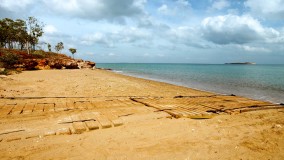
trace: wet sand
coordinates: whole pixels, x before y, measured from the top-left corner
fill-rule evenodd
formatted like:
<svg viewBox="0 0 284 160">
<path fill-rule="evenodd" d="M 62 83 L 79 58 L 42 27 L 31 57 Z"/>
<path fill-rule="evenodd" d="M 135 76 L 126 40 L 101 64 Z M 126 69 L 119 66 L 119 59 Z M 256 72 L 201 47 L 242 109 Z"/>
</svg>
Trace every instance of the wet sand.
<svg viewBox="0 0 284 160">
<path fill-rule="evenodd" d="M 284 109 L 277 105 L 236 96 L 225 96 L 174 85 L 126 76 L 103 70 L 45 70 L 43 71 L 30 71 L 0 79 L 0 129 L 0 159 L 284 159 Z"/>
</svg>

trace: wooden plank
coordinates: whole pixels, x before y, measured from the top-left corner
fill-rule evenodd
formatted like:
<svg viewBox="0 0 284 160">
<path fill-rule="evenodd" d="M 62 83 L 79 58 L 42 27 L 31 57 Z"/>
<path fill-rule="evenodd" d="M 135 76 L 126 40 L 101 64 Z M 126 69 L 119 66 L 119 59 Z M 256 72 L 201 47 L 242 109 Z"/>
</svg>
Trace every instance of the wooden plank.
<svg viewBox="0 0 284 160">
<path fill-rule="evenodd" d="M 56 135 L 56 132 L 53 130 L 48 130 L 44 132 L 43 134 L 44 138 L 46 136 L 51 136 Z"/>
<path fill-rule="evenodd" d="M 44 104 L 44 112 L 54 112 L 55 111 L 54 106 L 54 104 L 52 103 L 46 103 L 48 104 Z"/>
<path fill-rule="evenodd" d="M 26 104 L 25 102 L 21 102 L 17 103 L 17 104 L 13 109 L 11 114 L 14 115 L 21 114 Z"/>
<path fill-rule="evenodd" d="M 249 108 L 240 109 L 240 113 L 254 111 L 262 110 L 275 109 L 284 109 L 284 106 L 265 106 L 263 107 Z"/>
<path fill-rule="evenodd" d="M 107 117 L 102 115 L 98 115 L 97 118 L 98 122 L 101 124 L 102 128 L 108 128 L 112 127 L 112 124 L 110 120 L 109 121 Z"/>
<path fill-rule="evenodd" d="M 94 107 L 91 102 L 86 102 L 87 109 L 93 109 Z"/>
<path fill-rule="evenodd" d="M 58 120 L 57 123 L 59 124 L 72 123 L 73 122 L 71 117 L 69 116 L 65 116 L 67 117 L 64 117 Z"/>
<path fill-rule="evenodd" d="M 4 116 L 10 114 L 15 105 L 16 104 L 7 104 L 3 106 L 0 112 L 0 116 Z"/>
<path fill-rule="evenodd" d="M 93 115 L 95 114 L 89 113 L 82 113 L 80 116 L 81 119 L 85 121 L 94 120 L 96 120 L 94 116 Z"/>
<path fill-rule="evenodd" d="M 67 127 L 63 127 L 65 128 L 60 128 L 56 130 L 56 135 L 70 135 L 71 133 L 70 129 Z"/>
<path fill-rule="evenodd" d="M 74 133 L 72 134 L 80 134 L 86 131 L 86 128 L 85 123 L 81 122 L 74 122 L 73 121 L 72 126 L 74 129 Z"/>
<path fill-rule="evenodd" d="M 28 114 L 32 113 L 33 110 L 35 105 L 34 103 L 27 103 L 24 108 L 22 113 L 24 114 Z"/>
<path fill-rule="evenodd" d="M 39 113 L 43 112 L 44 108 L 44 104 L 40 103 L 37 103 L 34 108 L 33 111 L 33 112 L 38 113 Z"/>
<path fill-rule="evenodd" d="M 112 122 L 114 126 L 115 127 L 123 125 L 123 123 L 122 119 L 119 118 L 117 119 L 112 120 Z"/>
<path fill-rule="evenodd" d="M 2 108 L 5 104 L 5 102 L 0 102 L 0 112 Z"/>
<path fill-rule="evenodd" d="M 178 118 L 182 117 L 182 114 L 174 110 L 165 110 L 165 112 L 171 115 L 176 118 Z"/>
<path fill-rule="evenodd" d="M 100 126 L 98 122 L 96 121 L 90 120 L 92 121 L 86 121 L 85 123 L 89 130 L 92 130 L 99 129 L 99 125 Z"/>
<path fill-rule="evenodd" d="M 70 116 L 73 122 L 75 122 L 82 121 L 81 116 L 79 115 L 72 115 Z"/>
<path fill-rule="evenodd" d="M 75 106 L 74 101 L 71 100 L 66 102 L 66 106 L 68 110 L 74 110 L 75 108 Z"/>
<path fill-rule="evenodd" d="M 55 105 L 55 110 L 56 112 L 60 111 L 64 111 L 67 110 L 66 102 L 63 102 L 59 101 L 61 102 L 56 102 Z"/>
<path fill-rule="evenodd" d="M 74 103 L 75 108 L 78 109 L 86 109 L 84 105 L 83 106 L 82 102 L 78 102 L 78 101 Z"/>
<path fill-rule="evenodd" d="M 114 113 L 116 111 L 111 110 L 110 111 L 104 112 L 104 116 L 105 114 L 107 116 L 109 120 L 117 119 L 118 117 L 118 115 Z"/>
<path fill-rule="evenodd" d="M 13 137 L 9 137 L 5 140 L 8 142 L 16 141 L 17 140 L 21 140 L 21 137 L 19 136 L 11 136 Z"/>
<path fill-rule="evenodd" d="M 38 138 L 40 134 L 37 132 L 29 132 L 28 134 L 27 132 L 25 139 Z"/>
</svg>

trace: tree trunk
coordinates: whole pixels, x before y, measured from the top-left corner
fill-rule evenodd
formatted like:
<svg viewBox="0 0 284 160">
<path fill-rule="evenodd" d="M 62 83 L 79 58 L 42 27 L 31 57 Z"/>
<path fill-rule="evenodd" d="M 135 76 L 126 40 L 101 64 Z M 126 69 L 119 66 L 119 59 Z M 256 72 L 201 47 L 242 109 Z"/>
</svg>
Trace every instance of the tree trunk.
<svg viewBox="0 0 284 160">
<path fill-rule="evenodd" d="M 30 54 L 29 51 L 29 44 L 30 43 L 26 42 L 26 47 L 28 54 Z"/>
</svg>

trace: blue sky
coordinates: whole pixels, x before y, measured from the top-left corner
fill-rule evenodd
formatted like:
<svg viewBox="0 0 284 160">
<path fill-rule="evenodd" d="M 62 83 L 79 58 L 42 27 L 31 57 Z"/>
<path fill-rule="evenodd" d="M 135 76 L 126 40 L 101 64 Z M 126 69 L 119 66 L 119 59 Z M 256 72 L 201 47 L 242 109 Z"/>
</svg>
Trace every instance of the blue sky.
<svg viewBox="0 0 284 160">
<path fill-rule="evenodd" d="M 19 18 L 25 19 L 30 16 L 34 16 L 45 24 L 44 30 L 45 32 L 40 41 L 49 43 L 53 46 L 61 41 L 64 43 L 65 48 L 62 52 L 70 55 L 68 48 L 72 47 L 78 49 L 74 57 L 94 61 L 99 63 L 106 62 L 159 63 L 217 63 L 250 61 L 258 63 L 271 64 L 284 63 L 284 0 L 167 0 L 66 0 L 0 0 L 0 18 L 10 18 L 14 19 Z"/>
</svg>

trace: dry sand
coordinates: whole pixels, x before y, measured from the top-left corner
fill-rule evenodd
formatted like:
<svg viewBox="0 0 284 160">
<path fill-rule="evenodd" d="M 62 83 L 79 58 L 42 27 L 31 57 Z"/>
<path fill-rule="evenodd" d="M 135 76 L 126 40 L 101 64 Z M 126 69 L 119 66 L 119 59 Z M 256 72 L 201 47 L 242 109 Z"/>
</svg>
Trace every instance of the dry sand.
<svg viewBox="0 0 284 160">
<path fill-rule="evenodd" d="M 46 70 L 42 71 L 30 71 L 0 79 L 0 118 L 0 159 L 138 159 L 264 159 L 284 159 L 284 109 L 271 109 L 229 114 L 223 112 L 209 119 L 174 118 L 165 110 L 158 110 L 162 106 L 172 107 L 170 111 L 176 111 L 175 106 L 165 105 L 165 102 L 169 104 L 180 104 L 185 103 L 190 106 L 197 103 L 183 99 L 173 99 L 174 96 L 187 96 L 200 97 L 207 97 L 206 103 L 217 104 L 220 99 L 212 97 L 216 93 L 203 92 L 183 87 L 126 76 L 102 70 Z M 230 106 L 242 105 L 246 102 L 262 104 L 262 102 L 254 101 L 239 97 L 229 97 L 221 103 L 229 101 Z M 90 130 L 88 123 L 98 123 L 99 129 Z M 141 99 L 150 103 L 150 105 L 133 101 L 131 97 Z M 205 104 L 205 101 L 200 101 L 200 105 Z M 110 122 L 111 126 L 107 126 L 106 122 Z M 15 99 L 10 99 L 6 97 L 15 97 Z M 82 124 L 85 128 L 79 129 Z M 163 102 L 164 98 L 168 100 Z"/>
</svg>

